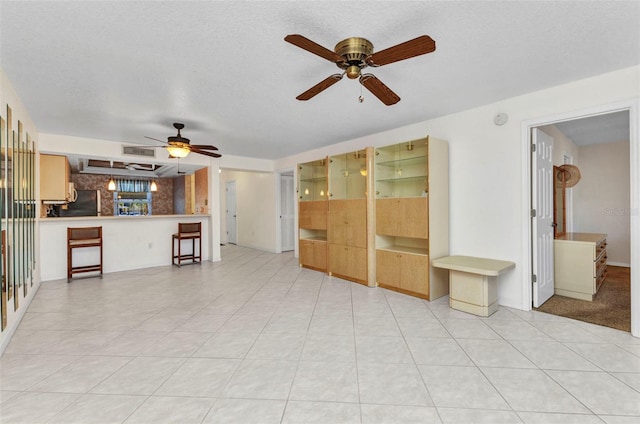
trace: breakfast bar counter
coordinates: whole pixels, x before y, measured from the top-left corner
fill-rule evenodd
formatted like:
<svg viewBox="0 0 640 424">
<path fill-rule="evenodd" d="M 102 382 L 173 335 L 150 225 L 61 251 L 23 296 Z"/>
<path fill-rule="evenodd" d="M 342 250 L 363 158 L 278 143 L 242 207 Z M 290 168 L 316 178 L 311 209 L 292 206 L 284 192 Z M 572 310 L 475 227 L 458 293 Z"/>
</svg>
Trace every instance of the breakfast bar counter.
<svg viewBox="0 0 640 424">
<path fill-rule="evenodd" d="M 66 248 L 68 227 L 102 227 L 103 243 L 103 272 L 106 273 L 168 265 L 172 264 L 171 251 L 172 234 L 176 233 L 180 222 L 202 222 L 202 260 L 210 260 L 212 251 L 210 238 L 211 216 L 207 215 L 178 215 L 70 217 L 41 218 L 39 222 L 41 275 L 42 281 L 48 281 L 66 278 L 67 272 Z M 93 261 L 91 249 L 82 253 L 88 262 Z M 77 259 L 82 264 L 83 258 L 81 254 Z"/>
</svg>

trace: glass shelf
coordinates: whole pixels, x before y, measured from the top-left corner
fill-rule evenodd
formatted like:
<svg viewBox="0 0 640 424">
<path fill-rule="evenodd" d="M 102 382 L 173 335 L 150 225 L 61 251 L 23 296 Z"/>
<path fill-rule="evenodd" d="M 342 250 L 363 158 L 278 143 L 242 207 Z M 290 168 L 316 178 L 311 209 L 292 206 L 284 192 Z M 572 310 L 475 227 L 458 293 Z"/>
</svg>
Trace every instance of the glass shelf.
<svg viewBox="0 0 640 424">
<path fill-rule="evenodd" d="M 365 198 L 367 189 L 366 180 L 367 171 L 366 164 L 366 151 L 362 150 L 334 156 L 329 159 L 329 190 L 331 199 L 356 199 Z"/>
<path fill-rule="evenodd" d="M 426 197 L 428 190 L 428 146 L 427 139 L 421 139 L 378 148 L 375 153 L 375 166 L 376 198 Z"/>
<path fill-rule="evenodd" d="M 412 157 L 402 158 L 387 160 L 376 162 L 377 167 L 378 166 L 391 167 L 396 168 L 400 166 L 412 166 L 421 165 L 426 163 L 427 155 L 422 155 L 420 156 L 416 156 Z"/>
<path fill-rule="evenodd" d="M 298 169 L 299 170 L 298 175 L 299 180 L 298 185 L 298 197 L 300 201 L 310 201 L 327 200 L 327 163 L 326 159 L 323 159 L 310 162 L 299 164 Z"/>
<path fill-rule="evenodd" d="M 401 197 L 422 197 L 427 195 L 428 179 L 427 165 L 428 161 L 428 138 L 415 140 L 383 147 L 376 149 L 375 165 L 376 193 L 376 198 Z"/>
<path fill-rule="evenodd" d="M 426 184 L 427 182 L 426 175 L 420 175 L 422 176 L 406 177 L 402 177 L 383 179 L 377 179 L 376 182 L 381 183 L 402 184 L 407 183 L 418 182 L 422 181 Z"/>
</svg>

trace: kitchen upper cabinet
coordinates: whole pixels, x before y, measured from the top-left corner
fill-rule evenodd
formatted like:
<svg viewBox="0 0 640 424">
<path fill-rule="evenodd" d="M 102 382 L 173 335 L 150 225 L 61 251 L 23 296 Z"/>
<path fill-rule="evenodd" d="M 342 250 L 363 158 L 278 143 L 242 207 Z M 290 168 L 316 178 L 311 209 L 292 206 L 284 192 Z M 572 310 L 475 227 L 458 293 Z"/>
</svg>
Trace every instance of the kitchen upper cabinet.
<svg viewBox="0 0 640 424">
<path fill-rule="evenodd" d="M 69 201 L 69 196 L 70 166 L 66 156 L 42 154 L 40 156 L 40 199 L 44 201 Z"/>
</svg>

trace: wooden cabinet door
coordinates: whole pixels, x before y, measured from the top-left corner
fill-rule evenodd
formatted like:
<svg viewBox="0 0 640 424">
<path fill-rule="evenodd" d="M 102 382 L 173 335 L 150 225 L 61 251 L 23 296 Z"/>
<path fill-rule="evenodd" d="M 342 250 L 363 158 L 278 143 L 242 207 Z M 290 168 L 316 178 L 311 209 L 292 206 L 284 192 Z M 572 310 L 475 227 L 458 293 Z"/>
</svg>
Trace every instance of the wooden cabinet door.
<svg viewBox="0 0 640 424">
<path fill-rule="evenodd" d="M 346 235 L 348 223 L 345 208 L 345 202 L 341 200 L 329 200 L 328 223 L 328 242 L 331 244 L 346 245 Z M 332 257 L 332 251 L 330 247 L 329 253 Z"/>
<path fill-rule="evenodd" d="M 366 216 L 366 199 L 353 199 L 351 200 L 333 200 L 329 201 L 328 237 L 330 243 L 349 246 L 365 248 L 367 244 L 367 240 L 366 225 L 367 221 Z"/>
<path fill-rule="evenodd" d="M 326 270 L 327 266 L 327 243 L 323 241 L 313 241 L 313 267 L 320 270 Z"/>
<path fill-rule="evenodd" d="M 66 156 L 50 155 L 40 154 L 40 196 L 41 200 L 68 200 L 69 166 Z"/>
<path fill-rule="evenodd" d="M 320 270 L 326 270 L 327 262 L 327 244 L 323 241 L 299 239 L 299 263 L 304 266 Z"/>
<path fill-rule="evenodd" d="M 312 266 L 313 261 L 314 251 L 313 241 L 309 240 L 299 239 L 299 261 L 300 265 L 307 266 Z"/>
<path fill-rule="evenodd" d="M 363 282 L 367 282 L 367 252 L 366 248 L 352 247 L 347 247 L 348 267 L 348 272 L 347 276 Z"/>
<path fill-rule="evenodd" d="M 376 233 L 382 235 L 386 235 L 402 237 L 428 239 L 428 199 L 425 197 L 417 197 L 415 198 L 402 198 L 380 199 L 376 200 Z"/>
<path fill-rule="evenodd" d="M 388 199 L 380 199 L 376 200 L 376 233 L 383 235 L 396 235 L 398 223 L 398 209 L 400 206 L 400 200 L 395 198 L 390 198 Z"/>
<path fill-rule="evenodd" d="M 399 206 L 396 213 L 397 229 L 396 236 L 405 237 L 428 239 L 428 199 L 425 197 L 417 197 L 415 198 L 407 198 L 399 199 Z"/>
<path fill-rule="evenodd" d="M 334 244 L 330 243 L 328 247 L 329 259 L 328 257 L 329 272 L 333 274 L 347 275 L 348 269 L 347 253 L 348 247 L 342 245 Z"/>
<path fill-rule="evenodd" d="M 366 249 L 333 244 L 329 244 L 329 271 L 334 274 L 360 281 L 367 281 L 367 260 Z"/>
<path fill-rule="evenodd" d="M 378 284 L 382 284 L 391 287 L 400 288 L 400 283 L 399 262 L 398 253 L 396 252 L 384 250 L 376 250 L 376 280 Z"/>
<path fill-rule="evenodd" d="M 327 201 L 322 200 L 320 201 L 305 201 L 299 202 L 299 228 L 308 229 L 327 230 Z"/>
<path fill-rule="evenodd" d="M 367 248 L 367 227 L 366 204 L 366 199 L 359 199 L 357 200 L 350 200 L 347 209 L 347 219 L 349 223 L 347 234 L 347 245 L 360 248 Z"/>
<path fill-rule="evenodd" d="M 400 285 L 401 289 L 405 290 L 425 296 L 429 297 L 429 292 L 428 269 L 429 265 L 428 260 L 428 256 L 408 253 L 401 253 L 399 259 Z"/>
</svg>

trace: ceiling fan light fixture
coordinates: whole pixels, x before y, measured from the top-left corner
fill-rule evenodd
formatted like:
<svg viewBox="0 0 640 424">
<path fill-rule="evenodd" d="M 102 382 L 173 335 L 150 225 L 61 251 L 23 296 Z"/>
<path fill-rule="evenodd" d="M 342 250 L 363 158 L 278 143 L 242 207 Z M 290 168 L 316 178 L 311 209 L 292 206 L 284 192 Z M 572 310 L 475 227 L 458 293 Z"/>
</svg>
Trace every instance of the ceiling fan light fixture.
<svg viewBox="0 0 640 424">
<path fill-rule="evenodd" d="M 347 68 L 345 72 L 347 77 L 350 79 L 355 79 L 359 77 L 360 75 L 361 68 L 359 66 L 353 65 Z"/>
<path fill-rule="evenodd" d="M 169 145 L 171 146 L 167 146 L 167 150 L 170 156 L 171 156 L 175 158 L 183 158 L 187 156 L 190 152 L 190 150 L 186 148 L 179 146 L 175 146 Z"/>
</svg>

